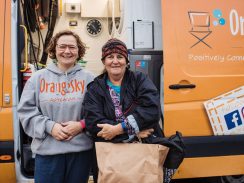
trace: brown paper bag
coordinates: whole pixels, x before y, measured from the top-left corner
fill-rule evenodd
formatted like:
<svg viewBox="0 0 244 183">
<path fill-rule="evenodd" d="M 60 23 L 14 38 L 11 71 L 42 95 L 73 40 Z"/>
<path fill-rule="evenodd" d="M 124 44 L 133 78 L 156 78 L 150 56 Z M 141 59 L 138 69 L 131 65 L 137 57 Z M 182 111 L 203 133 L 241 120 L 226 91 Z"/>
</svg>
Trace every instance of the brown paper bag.
<svg viewBox="0 0 244 183">
<path fill-rule="evenodd" d="M 96 142 L 95 144 L 96 148 L 98 167 L 99 168 L 98 183 L 163 183 L 163 164 L 168 152 L 168 148 L 164 146 L 156 144 L 127 143 L 121 143 L 117 144 L 101 142 Z"/>
</svg>

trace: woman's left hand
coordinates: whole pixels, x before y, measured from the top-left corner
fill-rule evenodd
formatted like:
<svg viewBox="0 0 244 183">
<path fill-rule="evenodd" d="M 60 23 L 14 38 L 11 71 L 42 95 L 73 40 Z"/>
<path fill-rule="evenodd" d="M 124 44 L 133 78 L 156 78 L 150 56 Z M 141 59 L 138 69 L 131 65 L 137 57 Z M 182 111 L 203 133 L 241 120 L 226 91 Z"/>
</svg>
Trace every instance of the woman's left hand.
<svg viewBox="0 0 244 183">
<path fill-rule="evenodd" d="M 121 124 L 114 125 L 106 124 L 97 124 L 98 127 L 102 128 L 100 132 L 96 135 L 99 137 L 101 137 L 105 139 L 106 140 L 110 140 L 114 138 L 114 137 L 123 133 L 123 129 L 121 125 Z"/>
<path fill-rule="evenodd" d="M 81 122 L 73 121 L 67 121 L 69 122 L 65 122 L 61 123 L 64 128 L 65 133 L 69 135 L 70 137 L 67 139 L 65 140 L 70 140 L 82 131 L 82 127 L 80 123 Z"/>
</svg>

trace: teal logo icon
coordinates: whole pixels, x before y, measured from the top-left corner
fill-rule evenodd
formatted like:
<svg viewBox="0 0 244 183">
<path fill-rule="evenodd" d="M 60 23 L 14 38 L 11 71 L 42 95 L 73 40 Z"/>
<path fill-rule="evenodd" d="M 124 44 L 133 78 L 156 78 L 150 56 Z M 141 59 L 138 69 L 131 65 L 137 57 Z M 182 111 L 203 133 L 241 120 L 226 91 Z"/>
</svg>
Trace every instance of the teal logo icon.
<svg viewBox="0 0 244 183">
<path fill-rule="evenodd" d="M 213 25 L 216 26 L 220 25 L 221 26 L 225 25 L 226 21 L 225 20 L 222 16 L 222 11 L 220 9 L 217 9 L 213 10 L 213 16 L 218 20 L 214 20 L 213 23 Z"/>
</svg>

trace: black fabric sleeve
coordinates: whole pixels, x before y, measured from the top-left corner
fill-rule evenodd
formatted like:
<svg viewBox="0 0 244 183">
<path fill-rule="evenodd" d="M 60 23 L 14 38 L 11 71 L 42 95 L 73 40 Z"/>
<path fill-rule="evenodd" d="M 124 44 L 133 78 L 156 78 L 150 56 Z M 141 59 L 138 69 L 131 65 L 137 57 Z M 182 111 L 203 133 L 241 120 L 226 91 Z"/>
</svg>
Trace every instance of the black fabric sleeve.
<svg viewBox="0 0 244 183">
<path fill-rule="evenodd" d="M 133 116 L 137 122 L 140 131 L 141 131 L 145 129 L 151 128 L 157 124 L 159 122 L 160 118 L 160 100 L 159 93 L 153 82 L 149 79 L 150 78 L 142 73 L 137 73 L 136 78 L 136 92 L 137 98 L 136 100 L 137 104 L 135 108 L 132 113 Z"/>
<path fill-rule="evenodd" d="M 98 126 L 97 128 L 97 124 L 109 124 L 113 125 L 114 124 L 113 120 L 109 120 L 104 116 L 103 111 L 103 105 L 101 97 L 93 90 L 95 89 L 90 88 L 87 92 L 84 99 L 84 115 L 87 131 L 88 131 L 93 135 L 95 135 L 101 130 Z"/>
<path fill-rule="evenodd" d="M 92 136 L 95 140 L 96 141 L 107 141 L 102 138 L 98 137 L 97 138 L 97 133 L 102 129 L 98 127 L 97 128 L 97 124 L 108 124 L 115 125 L 118 123 L 114 120 L 112 120 L 105 116 L 104 111 L 104 102 L 102 97 L 97 93 L 97 89 L 94 87 L 90 87 L 87 92 L 84 99 L 83 105 L 84 109 L 83 112 L 86 125 L 86 129 Z M 115 138 L 109 141 L 113 142 L 120 142 L 128 138 L 128 136 L 127 134 L 123 134 L 115 137 Z"/>
</svg>

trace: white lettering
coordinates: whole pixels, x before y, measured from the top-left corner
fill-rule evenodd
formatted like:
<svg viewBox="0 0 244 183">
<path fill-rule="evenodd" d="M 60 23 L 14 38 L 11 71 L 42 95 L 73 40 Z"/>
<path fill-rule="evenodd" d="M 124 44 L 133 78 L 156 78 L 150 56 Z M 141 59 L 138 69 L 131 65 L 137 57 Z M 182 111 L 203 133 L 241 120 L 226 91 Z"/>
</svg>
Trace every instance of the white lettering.
<svg viewBox="0 0 244 183">
<path fill-rule="evenodd" d="M 238 31 L 239 31 L 239 27 L 238 14 L 236 10 L 234 9 L 232 9 L 230 13 L 229 20 L 230 18 L 230 28 L 232 35 L 237 35 Z M 234 29 L 234 24 L 233 20 L 235 20 L 235 27 Z"/>
<path fill-rule="evenodd" d="M 222 55 L 210 55 L 206 54 L 200 55 L 189 54 L 188 56 L 188 60 L 193 61 L 214 61 L 223 62 L 225 61 L 225 57 Z"/>
<path fill-rule="evenodd" d="M 237 12 L 235 9 L 232 9 L 229 16 L 230 22 L 230 29 L 233 36 L 234 34 L 234 36 L 238 34 L 239 30 L 240 32 L 241 33 L 239 34 L 244 35 L 244 19 L 241 15 L 240 18 L 240 20 Z"/>
<path fill-rule="evenodd" d="M 242 55 L 227 55 L 227 61 L 244 61 L 244 56 Z"/>
<path fill-rule="evenodd" d="M 241 31 L 241 35 L 244 35 L 244 19 L 241 15 L 240 19 Z"/>
</svg>

